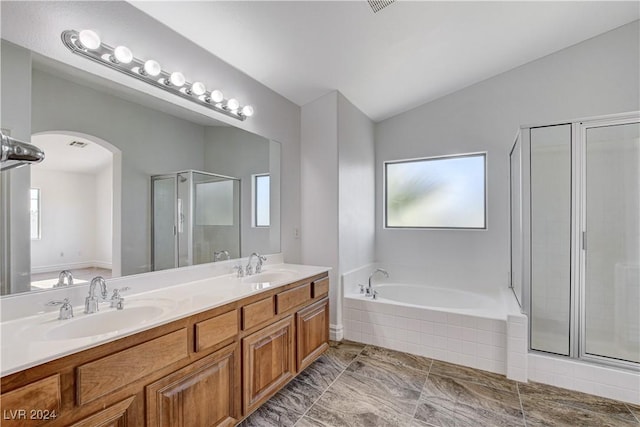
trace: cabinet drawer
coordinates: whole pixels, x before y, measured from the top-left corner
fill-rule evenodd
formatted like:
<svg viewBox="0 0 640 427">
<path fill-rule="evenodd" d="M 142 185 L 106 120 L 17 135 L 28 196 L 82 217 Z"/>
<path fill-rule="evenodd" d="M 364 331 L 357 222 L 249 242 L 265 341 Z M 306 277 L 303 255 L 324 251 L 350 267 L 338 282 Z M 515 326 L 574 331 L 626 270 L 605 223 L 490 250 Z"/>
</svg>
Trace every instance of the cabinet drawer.
<svg viewBox="0 0 640 427">
<path fill-rule="evenodd" d="M 1 399 L 3 415 L 3 420 L 2 425 L 11 426 L 37 426 L 48 422 L 59 415 L 61 403 L 60 378 L 59 373 L 9 392 L 2 394 Z M 53 416 L 53 418 L 45 418 L 49 415 Z"/>
<path fill-rule="evenodd" d="M 317 298 L 324 295 L 327 295 L 329 291 L 329 279 L 328 277 L 313 282 L 312 291 L 312 296 L 313 298 Z"/>
<path fill-rule="evenodd" d="M 269 297 L 262 300 L 246 305 L 242 309 L 242 329 L 246 330 L 261 323 L 273 318 L 275 314 L 273 297 Z"/>
<path fill-rule="evenodd" d="M 185 328 L 86 364 L 77 367 L 77 399 L 79 404 L 85 404 L 120 388 L 136 381 L 145 376 L 172 364 L 188 356 L 187 339 L 187 330 Z"/>
<path fill-rule="evenodd" d="M 311 284 L 307 282 L 307 284 L 282 292 L 276 295 L 276 306 L 277 314 L 284 313 L 290 309 L 305 303 L 311 299 Z"/>
<path fill-rule="evenodd" d="M 213 347 L 227 339 L 231 338 L 237 335 L 238 331 L 238 318 L 237 311 L 234 310 L 229 312 L 195 324 L 195 351 L 198 352 Z"/>
</svg>

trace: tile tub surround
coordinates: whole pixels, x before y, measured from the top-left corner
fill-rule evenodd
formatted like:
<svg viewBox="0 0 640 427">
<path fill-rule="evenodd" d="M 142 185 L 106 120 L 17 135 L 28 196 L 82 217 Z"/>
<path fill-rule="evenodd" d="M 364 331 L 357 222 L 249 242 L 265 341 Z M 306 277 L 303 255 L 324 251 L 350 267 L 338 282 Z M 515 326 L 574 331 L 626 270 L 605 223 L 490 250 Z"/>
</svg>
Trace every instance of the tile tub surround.
<svg viewBox="0 0 640 427">
<path fill-rule="evenodd" d="M 333 342 L 331 348 L 303 373 L 239 425 L 243 427 L 290 427 L 392 426 L 396 427 L 475 426 L 640 426 L 640 406 L 632 405 L 536 383 L 523 384 L 507 379 L 501 375 L 365 344 L 345 341 L 339 343 Z"/>
<path fill-rule="evenodd" d="M 383 303 L 364 298 L 358 294 L 353 296 L 347 295 L 344 299 L 344 322 L 346 339 L 387 348 L 501 374 L 507 374 L 507 345 L 508 319 L 505 313 L 502 318 L 488 318 L 430 309 Z M 510 369 L 515 379 L 522 380 L 523 369 L 526 369 L 526 317 L 518 314 L 510 315 L 509 320 L 524 326 L 513 326 L 508 330 L 514 335 L 509 337 L 511 355 L 518 355 L 519 368 Z"/>
</svg>

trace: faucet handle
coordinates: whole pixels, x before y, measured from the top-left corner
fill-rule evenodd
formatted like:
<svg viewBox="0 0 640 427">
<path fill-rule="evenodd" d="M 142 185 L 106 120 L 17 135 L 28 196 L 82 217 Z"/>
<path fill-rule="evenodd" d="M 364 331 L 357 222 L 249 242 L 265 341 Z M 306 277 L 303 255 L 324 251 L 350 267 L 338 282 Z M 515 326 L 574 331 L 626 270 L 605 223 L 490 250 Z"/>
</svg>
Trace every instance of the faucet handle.
<svg viewBox="0 0 640 427">
<path fill-rule="evenodd" d="M 74 317 L 73 308 L 68 297 L 63 300 L 52 300 L 46 303 L 47 306 L 54 306 L 61 305 L 58 320 L 66 320 Z"/>
<path fill-rule="evenodd" d="M 377 299 L 378 291 L 374 290 L 371 293 L 372 299 L 376 300 Z"/>
<path fill-rule="evenodd" d="M 241 265 L 237 265 L 233 267 L 233 271 L 236 271 L 237 269 L 237 276 L 235 277 L 239 278 L 244 277 L 244 270 L 242 266 Z"/>
<path fill-rule="evenodd" d="M 129 290 L 132 288 L 128 287 L 122 287 L 124 288 L 115 289 L 113 290 L 113 294 L 110 301 L 111 301 L 110 306 L 112 308 L 118 308 L 116 309 L 121 310 L 125 307 L 123 305 L 124 299 L 121 295 L 120 292 L 124 292 Z"/>
<path fill-rule="evenodd" d="M 362 294 L 366 293 L 365 292 L 365 286 L 362 284 L 358 284 L 359 289 L 359 293 Z"/>
</svg>

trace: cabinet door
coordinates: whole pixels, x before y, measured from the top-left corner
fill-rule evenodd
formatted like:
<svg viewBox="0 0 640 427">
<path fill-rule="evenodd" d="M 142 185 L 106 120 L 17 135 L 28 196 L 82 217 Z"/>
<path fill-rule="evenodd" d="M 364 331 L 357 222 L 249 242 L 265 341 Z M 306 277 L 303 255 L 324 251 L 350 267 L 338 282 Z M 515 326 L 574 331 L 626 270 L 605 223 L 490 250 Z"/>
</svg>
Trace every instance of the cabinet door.
<svg viewBox="0 0 640 427">
<path fill-rule="evenodd" d="M 132 422 L 129 412 L 130 407 L 136 396 L 132 396 L 132 397 L 115 404 L 71 425 L 70 427 L 125 427 L 138 424 L 136 422 Z"/>
<path fill-rule="evenodd" d="M 293 316 L 289 316 L 271 325 L 244 338 L 243 339 L 243 402 L 244 414 L 246 415 L 255 409 L 291 379 L 295 373 L 294 322 Z"/>
<path fill-rule="evenodd" d="M 297 368 L 299 372 L 309 365 L 329 347 L 329 303 L 327 298 L 302 310 L 297 313 Z"/>
<path fill-rule="evenodd" d="M 240 378 L 238 344 L 234 343 L 200 360 L 153 383 L 146 387 L 147 415 L 147 426 L 152 427 L 160 426 L 169 427 L 188 427 L 233 426 L 239 418 Z"/>
</svg>

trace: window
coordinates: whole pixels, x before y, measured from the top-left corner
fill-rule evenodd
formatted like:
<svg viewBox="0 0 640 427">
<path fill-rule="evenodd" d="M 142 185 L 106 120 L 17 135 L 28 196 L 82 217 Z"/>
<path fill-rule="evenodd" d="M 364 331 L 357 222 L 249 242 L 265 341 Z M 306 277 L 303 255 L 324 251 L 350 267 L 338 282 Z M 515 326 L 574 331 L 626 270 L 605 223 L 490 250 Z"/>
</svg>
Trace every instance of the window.
<svg viewBox="0 0 640 427">
<path fill-rule="evenodd" d="M 485 177 L 486 153 L 479 153 L 387 162 L 385 162 L 384 179 L 385 190 L 384 203 L 386 228 L 459 228 L 486 229 L 486 181 Z"/>
<path fill-rule="evenodd" d="M 40 189 L 36 188 L 30 188 L 30 232 L 32 240 L 39 240 L 41 237 L 41 220 L 40 193 Z"/>
<path fill-rule="evenodd" d="M 254 194 L 253 203 L 253 223 L 254 227 L 270 227 L 270 174 L 253 175 L 253 196 Z"/>
</svg>

